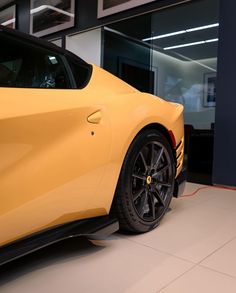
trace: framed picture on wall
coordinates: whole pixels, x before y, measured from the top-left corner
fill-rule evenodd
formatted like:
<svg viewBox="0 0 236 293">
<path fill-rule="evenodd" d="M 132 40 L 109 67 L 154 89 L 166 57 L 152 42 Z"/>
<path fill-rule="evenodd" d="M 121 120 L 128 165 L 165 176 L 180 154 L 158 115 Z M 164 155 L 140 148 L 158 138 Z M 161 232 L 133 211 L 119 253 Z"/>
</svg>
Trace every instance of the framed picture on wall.
<svg viewBox="0 0 236 293">
<path fill-rule="evenodd" d="M 158 72 L 157 68 L 150 68 L 150 66 L 127 58 L 119 57 L 118 72 L 118 76 L 123 80 L 129 84 L 142 92 L 147 92 L 153 94 L 157 93 L 157 72 Z"/>
<path fill-rule="evenodd" d="M 113 14 L 138 6 L 151 2 L 156 1 L 154 0 L 98 0 L 98 18 L 104 17 L 109 15 Z"/>
<path fill-rule="evenodd" d="M 13 28 L 15 28 L 16 18 L 15 19 L 16 11 L 16 5 L 14 5 L 2 10 L 0 10 L 0 24 L 7 27 L 15 29 Z"/>
<path fill-rule="evenodd" d="M 55 0 L 51 1 L 43 0 L 31 0 L 31 8 L 30 12 L 31 16 L 30 27 L 31 34 L 38 36 L 42 36 L 56 32 L 65 29 L 75 26 L 75 0 Z"/>
<path fill-rule="evenodd" d="M 213 73 L 205 73 L 204 76 L 204 87 L 203 85 L 204 90 L 203 103 L 204 107 L 214 107 L 216 102 L 216 72 L 211 72 Z"/>
</svg>

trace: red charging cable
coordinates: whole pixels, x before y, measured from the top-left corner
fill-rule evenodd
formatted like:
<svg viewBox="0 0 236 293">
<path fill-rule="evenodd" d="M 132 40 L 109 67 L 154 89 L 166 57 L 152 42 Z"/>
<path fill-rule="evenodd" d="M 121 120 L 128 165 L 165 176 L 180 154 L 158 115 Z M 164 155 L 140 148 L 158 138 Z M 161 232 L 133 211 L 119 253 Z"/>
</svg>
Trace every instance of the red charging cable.
<svg viewBox="0 0 236 293">
<path fill-rule="evenodd" d="M 181 197 L 190 197 L 195 195 L 200 191 L 206 189 L 220 189 L 227 190 L 236 191 L 236 188 L 232 187 L 218 186 L 202 186 L 204 187 L 197 188 L 194 192 L 187 194 L 182 195 Z"/>
</svg>

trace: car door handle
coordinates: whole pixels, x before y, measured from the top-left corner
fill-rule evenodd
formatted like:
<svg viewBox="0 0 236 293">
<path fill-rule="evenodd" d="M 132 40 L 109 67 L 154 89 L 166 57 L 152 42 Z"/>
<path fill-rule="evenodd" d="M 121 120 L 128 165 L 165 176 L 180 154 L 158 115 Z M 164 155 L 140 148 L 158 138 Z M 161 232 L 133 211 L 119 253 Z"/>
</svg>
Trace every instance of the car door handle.
<svg viewBox="0 0 236 293">
<path fill-rule="evenodd" d="M 87 121 L 90 123 L 95 124 L 99 124 L 102 118 L 102 115 L 101 110 L 99 110 L 97 111 L 92 114 L 88 116 Z"/>
</svg>

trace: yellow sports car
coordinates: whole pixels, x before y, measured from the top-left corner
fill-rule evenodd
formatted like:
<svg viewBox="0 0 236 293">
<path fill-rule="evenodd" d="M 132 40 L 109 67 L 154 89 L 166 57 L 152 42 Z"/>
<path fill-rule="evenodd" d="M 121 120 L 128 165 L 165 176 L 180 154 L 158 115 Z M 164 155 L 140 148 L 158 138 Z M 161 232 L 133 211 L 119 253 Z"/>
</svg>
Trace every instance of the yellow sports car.
<svg viewBox="0 0 236 293">
<path fill-rule="evenodd" d="M 140 92 L 111 74 L 94 65 L 90 65 L 71 53 L 44 41 L 0 26 L 0 191 L 0 264 L 4 263 L 54 242 L 70 237 L 81 235 L 96 237 L 114 232 L 118 228 L 138 233 L 149 231 L 158 225 L 167 210 L 173 195 L 177 196 L 181 191 L 184 137 L 183 124 L 183 109 L 181 105 L 167 102 L 155 96 Z"/>
</svg>

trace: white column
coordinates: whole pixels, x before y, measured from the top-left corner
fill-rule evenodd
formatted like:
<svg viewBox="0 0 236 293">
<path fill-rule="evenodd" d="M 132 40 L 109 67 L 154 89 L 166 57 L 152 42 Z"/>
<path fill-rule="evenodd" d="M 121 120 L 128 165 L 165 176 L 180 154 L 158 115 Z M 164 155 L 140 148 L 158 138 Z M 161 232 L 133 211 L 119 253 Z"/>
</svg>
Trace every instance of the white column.
<svg viewBox="0 0 236 293">
<path fill-rule="evenodd" d="M 90 31 L 66 37 L 66 49 L 72 52 L 80 57 L 86 61 L 86 62 L 95 64 L 99 66 L 101 66 L 101 45 L 102 47 L 101 40 L 101 28 L 99 28 Z"/>
</svg>

